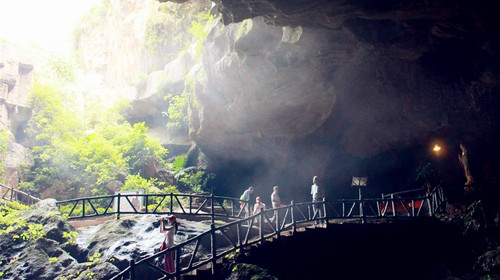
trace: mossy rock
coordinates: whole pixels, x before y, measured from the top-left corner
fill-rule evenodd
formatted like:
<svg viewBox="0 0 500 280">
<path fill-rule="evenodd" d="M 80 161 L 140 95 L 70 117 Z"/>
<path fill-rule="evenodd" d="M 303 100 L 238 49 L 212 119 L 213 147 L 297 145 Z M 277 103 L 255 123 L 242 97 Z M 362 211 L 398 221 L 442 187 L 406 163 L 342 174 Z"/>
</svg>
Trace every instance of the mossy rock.
<svg viewBox="0 0 500 280">
<path fill-rule="evenodd" d="M 494 250 L 492 250 L 488 251 L 479 257 L 474 266 L 474 270 L 475 270 L 481 273 L 491 273 L 500 274 L 500 247 L 499 247 Z"/>
<path fill-rule="evenodd" d="M 252 264 L 241 263 L 243 264 L 237 264 L 233 267 L 230 276 L 226 279 L 231 280 L 278 280 L 278 278 L 270 274 L 268 270 Z"/>
</svg>

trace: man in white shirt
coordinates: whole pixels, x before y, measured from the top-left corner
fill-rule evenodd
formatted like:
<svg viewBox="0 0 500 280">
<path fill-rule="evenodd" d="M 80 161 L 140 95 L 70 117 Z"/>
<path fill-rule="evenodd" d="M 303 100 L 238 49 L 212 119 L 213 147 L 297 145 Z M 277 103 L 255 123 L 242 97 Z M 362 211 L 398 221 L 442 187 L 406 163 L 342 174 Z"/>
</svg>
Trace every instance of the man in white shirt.
<svg viewBox="0 0 500 280">
<path fill-rule="evenodd" d="M 317 218 L 325 217 L 324 216 L 323 205 L 322 205 L 318 202 L 322 202 L 324 198 L 324 192 L 322 188 L 319 184 L 319 179 L 316 175 L 313 178 L 313 184 L 311 187 L 311 191 L 313 206 L 313 213 L 317 213 L 316 219 Z M 315 221 L 315 225 L 319 222 Z"/>
<path fill-rule="evenodd" d="M 273 193 L 271 195 L 272 208 L 276 208 L 280 207 L 281 203 L 280 198 L 278 194 L 279 190 L 278 186 L 274 186 L 273 189 Z"/>
<path fill-rule="evenodd" d="M 278 194 L 279 190 L 278 186 L 274 186 L 273 189 L 273 193 L 271 194 L 271 198 L 272 208 L 277 208 L 281 206 L 282 206 L 280 198 Z M 272 223 L 274 221 L 277 215 L 277 211 L 279 210 L 275 210 L 273 217 L 271 219 Z"/>
</svg>

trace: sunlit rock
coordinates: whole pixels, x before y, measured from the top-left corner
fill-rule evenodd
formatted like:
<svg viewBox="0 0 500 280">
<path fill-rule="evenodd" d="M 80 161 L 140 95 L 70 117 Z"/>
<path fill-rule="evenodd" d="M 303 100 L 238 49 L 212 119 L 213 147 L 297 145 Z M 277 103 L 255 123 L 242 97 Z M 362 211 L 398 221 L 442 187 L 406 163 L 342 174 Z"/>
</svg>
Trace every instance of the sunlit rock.
<svg viewBox="0 0 500 280">
<path fill-rule="evenodd" d="M 217 172 L 230 173 L 227 179 L 230 185 L 244 183 L 272 185 L 277 181 L 305 186 L 313 174 L 321 174 L 332 184 L 346 186 L 355 172 L 367 173 L 372 178 L 380 176 L 384 171 L 371 167 L 383 164 L 400 165 L 394 161 L 383 161 L 367 165 L 368 161 L 377 162 L 387 153 L 393 153 L 396 161 L 402 158 L 396 151 L 421 149 L 435 138 L 446 138 L 451 153 L 461 140 L 479 148 L 486 158 L 490 156 L 481 140 L 493 146 L 498 138 L 497 98 L 500 57 L 495 49 L 498 43 L 495 33 L 499 25 L 483 3 L 466 1 L 456 5 L 450 2 L 409 1 L 380 3 L 361 1 L 237 1 L 215 0 L 223 22 L 210 33 L 203 46 L 205 77 L 194 92 L 200 105 L 191 116 L 192 138 L 209 159 L 209 165 Z M 417 166 L 407 166 L 414 171 Z"/>
<path fill-rule="evenodd" d="M 29 120 L 32 116 L 32 110 L 28 102 L 28 96 L 31 88 L 33 77 L 33 62 L 29 52 L 8 43 L 0 41 L 0 131 L 7 131 L 8 142 L 6 155 L 2 160 L 5 165 L 3 177 L 5 183 L 11 186 L 17 186 L 19 179 L 19 165 L 23 163 L 30 163 L 30 153 L 27 147 L 30 142 L 26 135 L 25 129 Z"/>
<path fill-rule="evenodd" d="M 158 251 L 165 237 L 159 230 L 159 216 L 155 215 L 136 215 L 134 216 L 125 216 L 118 220 L 110 220 L 98 226 L 87 229 L 83 228 L 79 236 L 77 242 L 80 246 L 89 250 L 89 256 L 99 252 L 103 258 L 113 258 L 121 261 L 142 258 L 152 255 Z M 209 230 L 209 225 L 200 222 L 178 219 L 179 227 L 179 231 L 175 238 L 175 243 L 181 243 L 186 240 Z"/>
<path fill-rule="evenodd" d="M 29 226 L 42 225 L 41 229 L 27 229 L 19 228 L 11 232 L 0 235 L 0 255 L 3 278 L 10 279 L 58 279 L 62 277 L 73 278 L 80 274 L 87 277 L 98 274 L 97 279 L 103 279 L 119 272 L 118 268 L 112 264 L 101 260 L 88 262 L 85 249 L 74 244 L 68 243 L 68 239 L 63 234 L 76 230 L 62 218 L 62 214 L 58 211 L 55 199 L 49 199 L 39 202 L 33 209 L 20 212 L 19 219 L 24 219 Z M 35 238 L 34 236 L 45 232 L 44 236 Z"/>
<path fill-rule="evenodd" d="M 327 79 L 331 74 L 331 66 L 339 63 L 346 51 L 352 47 L 352 42 L 347 38 L 349 34 L 342 31 L 330 33 L 298 27 L 294 28 L 283 28 L 266 24 L 263 18 L 256 18 L 225 26 L 220 24 L 210 33 L 204 44 L 204 59 L 203 63 L 206 74 L 203 87 L 194 93 L 203 108 L 199 114 L 200 123 L 192 136 L 208 155 L 215 154 L 219 157 L 228 158 L 257 157 L 268 153 L 261 144 L 270 144 L 274 150 L 274 155 L 283 151 L 292 140 L 310 134 L 319 128 L 331 114 L 337 97 L 335 86 Z M 332 41 L 339 41 L 336 52 L 327 51 L 326 47 Z M 330 60 L 324 63 L 327 56 Z"/>
<path fill-rule="evenodd" d="M 184 149 L 186 152 L 191 144 L 186 127 L 171 127 L 167 128 L 166 124 L 169 119 L 166 113 L 168 106 L 168 102 L 165 98 L 166 94 L 175 95 L 180 95 L 185 89 L 185 78 L 187 74 L 195 64 L 189 55 L 181 55 L 165 66 L 163 71 L 155 71 L 148 75 L 144 88 L 139 90 L 137 97 L 130 102 L 132 106 L 127 112 L 127 118 L 132 122 L 137 122 L 144 121 L 149 128 L 148 135 L 159 139 L 161 144 L 169 146 L 169 145 L 186 146 Z"/>
</svg>

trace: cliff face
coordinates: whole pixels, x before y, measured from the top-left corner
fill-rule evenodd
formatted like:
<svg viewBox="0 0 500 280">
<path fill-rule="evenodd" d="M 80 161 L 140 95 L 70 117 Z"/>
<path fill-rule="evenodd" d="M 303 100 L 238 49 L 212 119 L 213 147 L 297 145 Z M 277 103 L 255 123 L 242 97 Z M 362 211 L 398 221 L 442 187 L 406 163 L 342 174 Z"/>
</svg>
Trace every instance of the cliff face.
<svg viewBox="0 0 500 280">
<path fill-rule="evenodd" d="M 0 41 L 0 131 L 7 131 L 8 139 L 7 152 L 3 161 L 5 165 L 3 175 L 4 183 L 10 186 L 17 186 L 18 180 L 18 166 L 22 163 L 29 162 L 29 150 L 25 147 L 28 141 L 24 130 L 26 125 L 32 114 L 32 110 L 27 101 L 33 77 L 33 64 L 28 52 L 22 51 L 7 43 Z"/>
<path fill-rule="evenodd" d="M 192 116 L 191 136 L 211 160 L 213 169 L 220 172 L 231 171 L 234 177 L 228 179 L 233 184 L 262 184 L 268 186 L 281 183 L 305 186 L 314 174 L 333 180 L 342 179 L 346 183 L 352 175 L 381 172 L 363 167 L 367 160 L 381 160 L 371 164 L 389 167 L 406 164 L 413 170 L 422 158 L 406 162 L 400 151 L 407 154 L 418 149 L 420 153 L 437 138 L 446 146 L 446 155 L 451 165 L 455 164 L 459 142 L 465 142 L 477 157 L 498 152 L 494 147 L 487 153 L 485 148 L 497 139 L 498 82 L 499 78 L 498 23 L 482 1 L 391 1 L 381 4 L 368 1 L 232 1 L 218 0 L 217 7 L 223 16 L 223 22 L 212 31 L 203 46 L 205 78 L 196 88 L 196 97 L 201 105 Z M 482 164 L 495 157 L 481 158 Z M 380 155 L 389 155 L 389 162 Z"/>
</svg>

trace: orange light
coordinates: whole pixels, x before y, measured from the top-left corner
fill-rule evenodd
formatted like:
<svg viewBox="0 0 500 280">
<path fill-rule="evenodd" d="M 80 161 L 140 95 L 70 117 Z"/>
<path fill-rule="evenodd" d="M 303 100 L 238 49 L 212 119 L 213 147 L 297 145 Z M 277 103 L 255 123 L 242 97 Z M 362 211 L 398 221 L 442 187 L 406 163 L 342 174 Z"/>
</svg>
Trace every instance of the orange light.
<svg viewBox="0 0 500 280">
<path fill-rule="evenodd" d="M 442 149 L 441 148 L 440 146 L 436 144 L 433 148 L 433 151 L 438 152 Z"/>
</svg>

